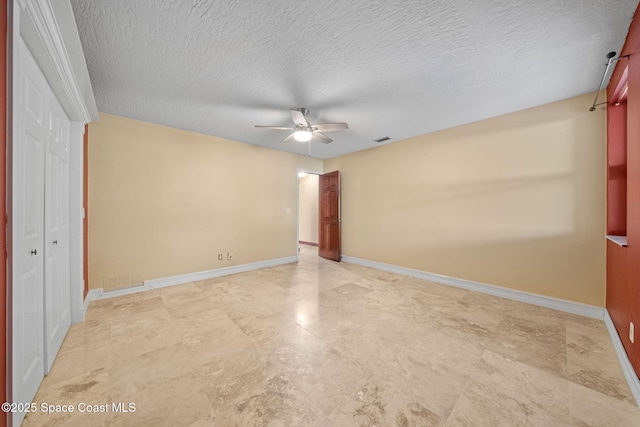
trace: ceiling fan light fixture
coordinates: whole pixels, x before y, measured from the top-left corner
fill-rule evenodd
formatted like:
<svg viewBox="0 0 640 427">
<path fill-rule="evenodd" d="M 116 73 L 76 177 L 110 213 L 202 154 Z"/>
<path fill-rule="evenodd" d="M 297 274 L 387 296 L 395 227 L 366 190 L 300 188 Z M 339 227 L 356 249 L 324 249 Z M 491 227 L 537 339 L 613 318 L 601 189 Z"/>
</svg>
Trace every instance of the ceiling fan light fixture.
<svg viewBox="0 0 640 427">
<path fill-rule="evenodd" d="M 323 133 L 325 132 L 345 130 L 349 128 L 346 122 L 324 123 L 311 124 L 307 119 L 308 108 L 289 109 L 294 127 L 273 126 L 261 125 L 255 125 L 256 127 L 261 128 L 283 130 L 292 130 L 292 132 L 280 142 L 287 143 L 294 141 L 310 143 L 312 139 L 317 142 L 328 144 L 334 141 Z"/>
<path fill-rule="evenodd" d="M 302 142 L 306 142 L 310 141 L 312 136 L 312 132 L 307 130 L 296 130 L 293 134 L 294 137 L 296 141 Z"/>
</svg>

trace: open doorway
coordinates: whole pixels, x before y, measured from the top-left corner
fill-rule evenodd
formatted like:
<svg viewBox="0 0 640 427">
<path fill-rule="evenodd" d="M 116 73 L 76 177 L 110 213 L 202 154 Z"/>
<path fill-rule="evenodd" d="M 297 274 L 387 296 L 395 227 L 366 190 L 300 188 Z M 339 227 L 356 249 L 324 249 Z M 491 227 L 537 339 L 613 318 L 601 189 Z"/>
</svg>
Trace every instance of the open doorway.
<svg viewBox="0 0 640 427">
<path fill-rule="evenodd" d="M 318 208 L 319 202 L 319 174 L 300 171 L 298 174 L 298 255 L 302 249 L 312 249 L 316 254 L 319 241 L 318 231 L 319 227 L 319 212 Z"/>
<path fill-rule="evenodd" d="M 339 262 L 341 258 L 341 230 L 340 207 L 340 171 L 335 171 L 323 174 L 303 171 L 298 171 L 298 175 L 297 238 L 296 242 L 298 259 L 302 251 L 308 254 L 314 253 L 323 258 Z"/>
</svg>

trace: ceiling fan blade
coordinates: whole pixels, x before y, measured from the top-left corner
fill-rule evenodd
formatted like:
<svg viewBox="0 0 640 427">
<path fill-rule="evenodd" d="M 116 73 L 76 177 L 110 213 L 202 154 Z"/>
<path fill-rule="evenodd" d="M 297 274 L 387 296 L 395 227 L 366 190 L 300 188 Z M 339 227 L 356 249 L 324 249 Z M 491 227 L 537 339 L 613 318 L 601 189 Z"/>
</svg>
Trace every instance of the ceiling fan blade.
<svg viewBox="0 0 640 427">
<path fill-rule="evenodd" d="M 297 125 L 300 125 L 306 127 L 310 126 L 304 115 L 301 111 L 292 109 L 290 111 L 293 122 Z"/>
<path fill-rule="evenodd" d="M 316 131 L 317 132 L 313 132 L 312 139 L 314 139 L 325 144 L 328 144 L 332 142 L 333 140 L 327 136 L 321 133 Z"/>
<path fill-rule="evenodd" d="M 281 141 L 281 143 L 285 143 L 294 142 L 296 141 L 293 134 L 290 134 Z"/>
<path fill-rule="evenodd" d="M 266 125 L 255 125 L 256 128 L 263 128 L 281 130 L 293 130 L 294 128 L 287 127 L 283 127 Z"/>
<path fill-rule="evenodd" d="M 322 132 L 345 130 L 349 128 L 347 124 L 348 123 L 341 122 L 337 123 L 327 123 L 313 124 L 311 125 L 313 129 Z"/>
</svg>

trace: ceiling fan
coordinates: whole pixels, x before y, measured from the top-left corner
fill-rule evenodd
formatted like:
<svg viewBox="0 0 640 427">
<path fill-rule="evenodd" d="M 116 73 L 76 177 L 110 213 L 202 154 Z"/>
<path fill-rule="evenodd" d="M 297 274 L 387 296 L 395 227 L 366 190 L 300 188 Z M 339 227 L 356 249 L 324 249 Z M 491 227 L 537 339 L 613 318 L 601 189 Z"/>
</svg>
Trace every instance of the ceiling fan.
<svg viewBox="0 0 640 427">
<path fill-rule="evenodd" d="M 293 127 L 287 127 L 263 125 L 254 125 L 258 128 L 264 128 L 280 130 L 289 130 L 293 131 L 290 135 L 284 138 L 281 142 L 286 143 L 294 141 L 307 142 L 314 140 L 327 144 L 334 140 L 323 134 L 323 132 L 342 130 L 348 129 L 348 124 L 343 122 L 335 123 L 326 123 L 312 124 L 307 120 L 308 108 L 290 109 L 291 116 L 295 126 Z"/>
</svg>

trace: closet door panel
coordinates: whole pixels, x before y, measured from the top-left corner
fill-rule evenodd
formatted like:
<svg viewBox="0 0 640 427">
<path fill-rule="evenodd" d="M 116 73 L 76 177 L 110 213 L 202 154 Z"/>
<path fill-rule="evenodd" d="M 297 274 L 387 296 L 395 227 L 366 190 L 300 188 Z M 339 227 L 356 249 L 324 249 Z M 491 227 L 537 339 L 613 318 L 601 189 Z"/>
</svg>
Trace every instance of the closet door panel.
<svg viewBox="0 0 640 427">
<path fill-rule="evenodd" d="M 45 344 L 46 372 L 50 370 L 56 355 L 71 324 L 70 293 L 69 238 L 69 146 L 70 122 L 63 110 L 50 91 L 47 98 L 47 119 L 46 158 L 45 224 L 45 326 L 46 340 Z"/>
<path fill-rule="evenodd" d="M 45 130 L 47 87 L 46 81 L 25 45 L 21 42 L 18 58 L 17 114 L 14 132 L 12 165 L 14 172 L 12 207 L 13 233 L 13 247 L 12 324 L 12 402 L 31 402 L 44 375 L 44 301 L 43 297 L 44 279 L 44 182 L 46 134 Z M 17 424 L 24 418 L 24 413 L 16 413 L 13 422 Z"/>
</svg>

